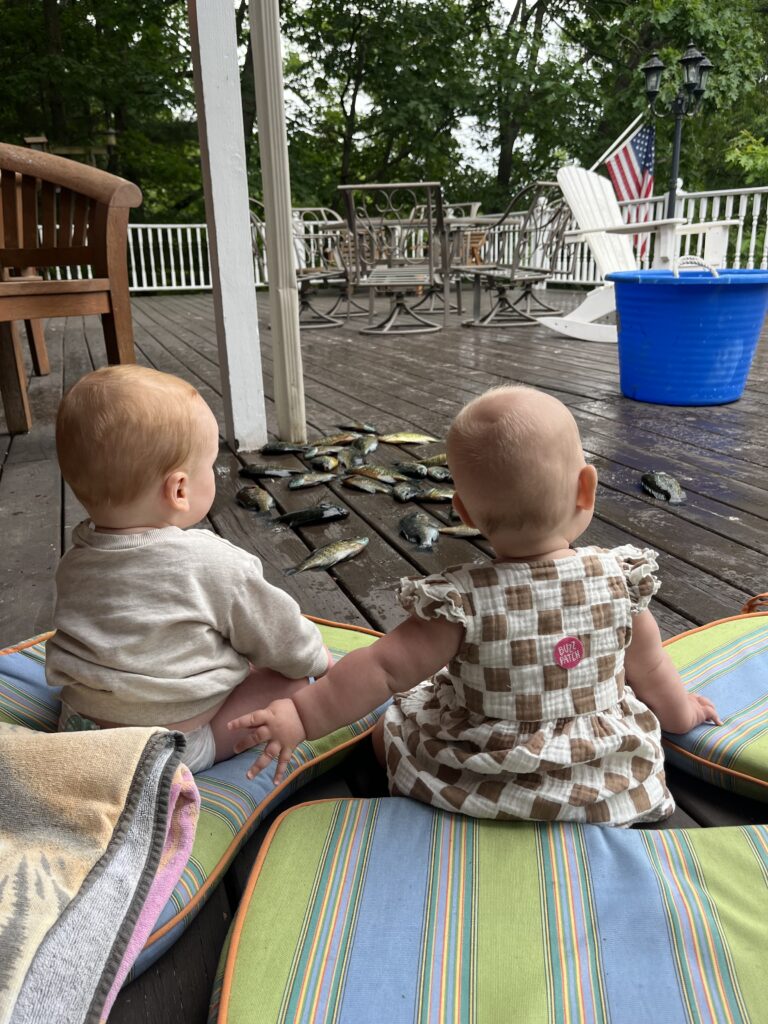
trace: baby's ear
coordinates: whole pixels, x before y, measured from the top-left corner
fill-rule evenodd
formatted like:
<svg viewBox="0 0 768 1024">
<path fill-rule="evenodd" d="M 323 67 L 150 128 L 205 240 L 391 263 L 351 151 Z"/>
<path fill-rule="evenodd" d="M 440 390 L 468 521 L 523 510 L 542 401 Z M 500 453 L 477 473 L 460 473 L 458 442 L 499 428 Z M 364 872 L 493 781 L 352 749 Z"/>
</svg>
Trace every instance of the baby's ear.
<svg viewBox="0 0 768 1024">
<path fill-rule="evenodd" d="M 464 524 L 470 527 L 474 528 L 475 524 L 467 511 L 465 506 L 460 497 L 456 493 L 451 501 L 457 513 Z"/>
<path fill-rule="evenodd" d="M 593 510 L 595 505 L 596 491 L 598 479 L 597 471 L 594 466 L 587 464 L 580 471 L 578 479 L 577 494 L 577 508 L 583 510 Z"/>
<path fill-rule="evenodd" d="M 180 469 L 169 474 L 165 479 L 163 486 L 163 496 L 166 502 L 171 506 L 174 511 L 180 512 L 189 511 L 189 504 L 187 490 L 188 482 L 187 475 Z"/>
</svg>

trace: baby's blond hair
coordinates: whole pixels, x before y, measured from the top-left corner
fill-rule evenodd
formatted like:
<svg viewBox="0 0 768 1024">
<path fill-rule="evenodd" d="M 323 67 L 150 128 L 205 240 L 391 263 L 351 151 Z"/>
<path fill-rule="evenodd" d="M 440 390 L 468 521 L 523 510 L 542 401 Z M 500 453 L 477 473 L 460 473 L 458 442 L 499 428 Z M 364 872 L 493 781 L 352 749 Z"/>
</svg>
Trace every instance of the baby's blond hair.
<svg viewBox="0 0 768 1024">
<path fill-rule="evenodd" d="M 578 429 L 570 410 L 552 396 L 524 386 L 507 386 L 493 389 L 467 404 L 454 419 L 447 436 L 448 461 L 460 497 L 471 517 L 487 535 L 503 527 L 515 530 L 527 529 L 543 533 L 557 526 L 575 506 L 579 468 L 585 464 Z"/>
<path fill-rule="evenodd" d="M 88 374 L 75 383 L 64 396 L 58 411 L 56 426 L 56 447 L 62 475 L 87 510 L 125 505 L 142 495 L 153 483 L 184 464 L 203 439 L 196 404 L 203 401 L 194 386 L 174 376 L 136 365 L 105 367 Z"/>
</svg>

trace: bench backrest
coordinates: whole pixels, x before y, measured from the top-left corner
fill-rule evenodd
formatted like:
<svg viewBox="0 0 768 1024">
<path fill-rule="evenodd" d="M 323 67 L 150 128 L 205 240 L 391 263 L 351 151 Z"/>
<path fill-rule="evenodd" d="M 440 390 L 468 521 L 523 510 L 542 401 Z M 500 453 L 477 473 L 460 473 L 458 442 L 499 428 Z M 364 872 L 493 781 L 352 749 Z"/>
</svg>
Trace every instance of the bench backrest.
<svg viewBox="0 0 768 1024">
<path fill-rule="evenodd" d="M 141 189 L 126 180 L 95 168 L 46 153 L 0 143 L 0 270 L 79 265 L 93 265 L 99 274 L 107 274 L 108 252 L 117 233 L 126 229 L 129 208 L 140 206 L 142 199 Z"/>
</svg>

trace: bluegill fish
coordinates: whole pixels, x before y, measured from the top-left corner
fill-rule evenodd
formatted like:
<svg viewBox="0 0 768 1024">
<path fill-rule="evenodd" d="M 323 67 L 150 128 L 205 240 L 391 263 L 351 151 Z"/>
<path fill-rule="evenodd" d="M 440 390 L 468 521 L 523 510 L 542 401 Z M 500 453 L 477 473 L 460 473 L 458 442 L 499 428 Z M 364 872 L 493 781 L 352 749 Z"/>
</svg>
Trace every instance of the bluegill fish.
<svg viewBox="0 0 768 1024">
<path fill-rule="evenodd" d="M 375 436 L 369 434 L 364 436 L 360 437 L 353 441 L 351 447 L 365 456 L 376 450 L 378 448 L 379 442 Z"/>
<path fill-rule="evenodd" d="M 350 470 L 357 466 L 363 465 L 364 457 L 361 453 L 352 447 L 347 447 L 339 450 L 337 457 L 340 465 L 346 470 Z"/>
<path fill-rule="evenodd" d="M 429 466 L 428 469 L 427 474 L 430 479 L 439 482 L 452 482 L 452 477 L 450 471 L 447 466 Z"/>
<path fill-rule="evenodd" d="M 273 508 L 275 503 L 273 497 L 265 490 L 257 485 L 251 485 L 241 488 L 236 495 L 236 500 L 240 506 L 249 510 L 263 513 L 268 511 Z"/>
<path fill-rule="evenodd" d="M 339 459 L 332 455 L 320 455 L 310 460 L 312 466 L 315 470 L 329 472 L 336 469 L 339 465 Z"/>
<path fill-rule="evenodd" d="M 257 480 L 263 478 L 281 478 L 294 476 L 301 472 L 301 470 L 295 469 L 289 469 L 278 465 L 270 464 L 250 464 L 240 469 L 239 475 L 246 478 Z"/>
<path fill-rule="evenodd" d="M 290 575 L 310 570 L 320 570 L 327 569 L 358 554 L 365 548 L 369 541 L 368 536 L 361 536 L 333 542 L 316 549 L 295 567 L 286 570 L 286 574 Z"/>
<path fill-rule="evenodd" d="M 338 445 L 311 445 L 306 448 L 303 454 L 304 458 L 310 460 L 316 457 L 328 455 L 335 455 L 344 449 L 344 446 Z"/>
<path fill-rule="evenodd" d="M 439 527 L 439 533 L 460 538 L 470 538 L 483 536 L 480 530 L 463 524 L 452 526 L 443 526 Z"/>
<path fill-rule="evenodd" d="M 428 468 L 424 463 L 412 461 L 410 462 L 398 462 L 394 463 L 394 468 L 405 475 L 412 478 L 425 478 L 428 472 Z"/>
<path fill-rule="evenodd" d="M 655 498 L 666 501 L 670 504 L 681 504 L 685 503 L 687 496 L 678 481 L 668 473 L 661 471 L 654 471 L 642 474 L 641 485 L 643 490 Z"/>
<path fill-rule="evenodd" d="M 349 488 L 356 489 L 370 494 L 379 493 L 391 494 L 392 490 L 391 486 L 373 478 L 366 476 L 352 475 L 344 478 L 343 485 Z"/>
<path fill-rule="evenodd" d="M 416 500 L 428 502 L 452 502 L 455 491 L 450 487 L 437 484 L 422 490 Z"/>
<path fill-rule="evenodd" d="M 327 472 L 312 472 L 298 475 L 289 481 L 288 488 L 292 490 L 303 489 L 321 485 L 336 479 L 336 474 Z"/>
<path fill-rule="evenodd" d="M 309 444 L 318 446 L 339 445 L 349 445 L 361 435 L 357 432 L 347 432 L 324 436 L 314 440 Z"/>
<path fill-rule="evenodd" d="M 430 457 L 420 458 L 419 461 L 424 465 L 428 467 L 435 466 L 447 466 L 447 453 L 439 453 Z"/>
<path fill-rule="evenodd" d="M 343 507 L 326 502 L 322 502 L 316 505 L 278 516 L 275 521 L 291 527 L 301 527 L 323 522 L 329 523 L 349 517 L 349 510 Z"/>
<path fill-rule="evenodd" d="M 337 426 L 342 430 L 346 430 L 366 434 L 377 434 L 378 432 L 377 428 L 371 424 L 359 421 L 353 419 L 343 423 L 338 423 Z"/>
<path fill-rule="evenodd" d="M 426 550 L 431 549 L 439 537 L 437 529 L 428 515 L 420 510 L 404 516 L 400 521 L 399 525 L 400 533 L 410 542 L 415 544 L 421 549 Z"/>
<path fill-rule="evenodd" d="M 272 441 L 266 444 L 260 449 L 260 453 L 266 455 L 286 454 L 295 453 L 303 453 L 307 445 L 292 442 Z"/>
<path fill-rule="evenodd" d="M 379 436 L 379 440 L 384 443 L 397 445 L 408 444 L 425 444 L 438 441 L 440 439 L 431 435 L 414 432 L 398 432 Z"/>
<path fill-rule="evenodd" d="M 404 475 L 389 467 L 373 464 L 365 464 L 356 468 L 354 472 L 358 475 L 362 476 L 366 476 L 387 484 L 393 484 L 397 482 L 407 480 Z"/>
<path fill-rule="evenodd" d="M 397 484 L 392 491 L 393 496 L 397 501 L 402 503 L 410 501 L 419 496 L 422 492 L 422 488 L 420 484 L 412 480 L 408 480 Z"/>
</svg>

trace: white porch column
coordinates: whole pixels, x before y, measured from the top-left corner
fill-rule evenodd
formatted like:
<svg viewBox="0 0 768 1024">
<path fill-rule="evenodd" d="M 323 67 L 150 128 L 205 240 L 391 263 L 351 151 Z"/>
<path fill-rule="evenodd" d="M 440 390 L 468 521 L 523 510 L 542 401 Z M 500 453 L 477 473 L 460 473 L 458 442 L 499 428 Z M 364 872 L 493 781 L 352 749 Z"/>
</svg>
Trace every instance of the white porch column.
<svg viewBox="0 0 768 1024">
<path fill-rule="evenodd" d="M 253 450 L 266 443 L 267 433 L 250 228 L 247 180 L 233 0 L 188 0 L 191 42 L 216 327 L 228 443 L 235 449 Z"/>
<path fill-rule="evenodd" d="M 280 439 L 298 442 L 307 441 L 302 362 L 299 333 L 299 313 L 291 212 L 291 194 L 284 106 L 282 59 L 278 0 L 250 0 L 249 7 L 265 217 L 265 228 L 274 364 L 274 394 Z"/>
</svg>

